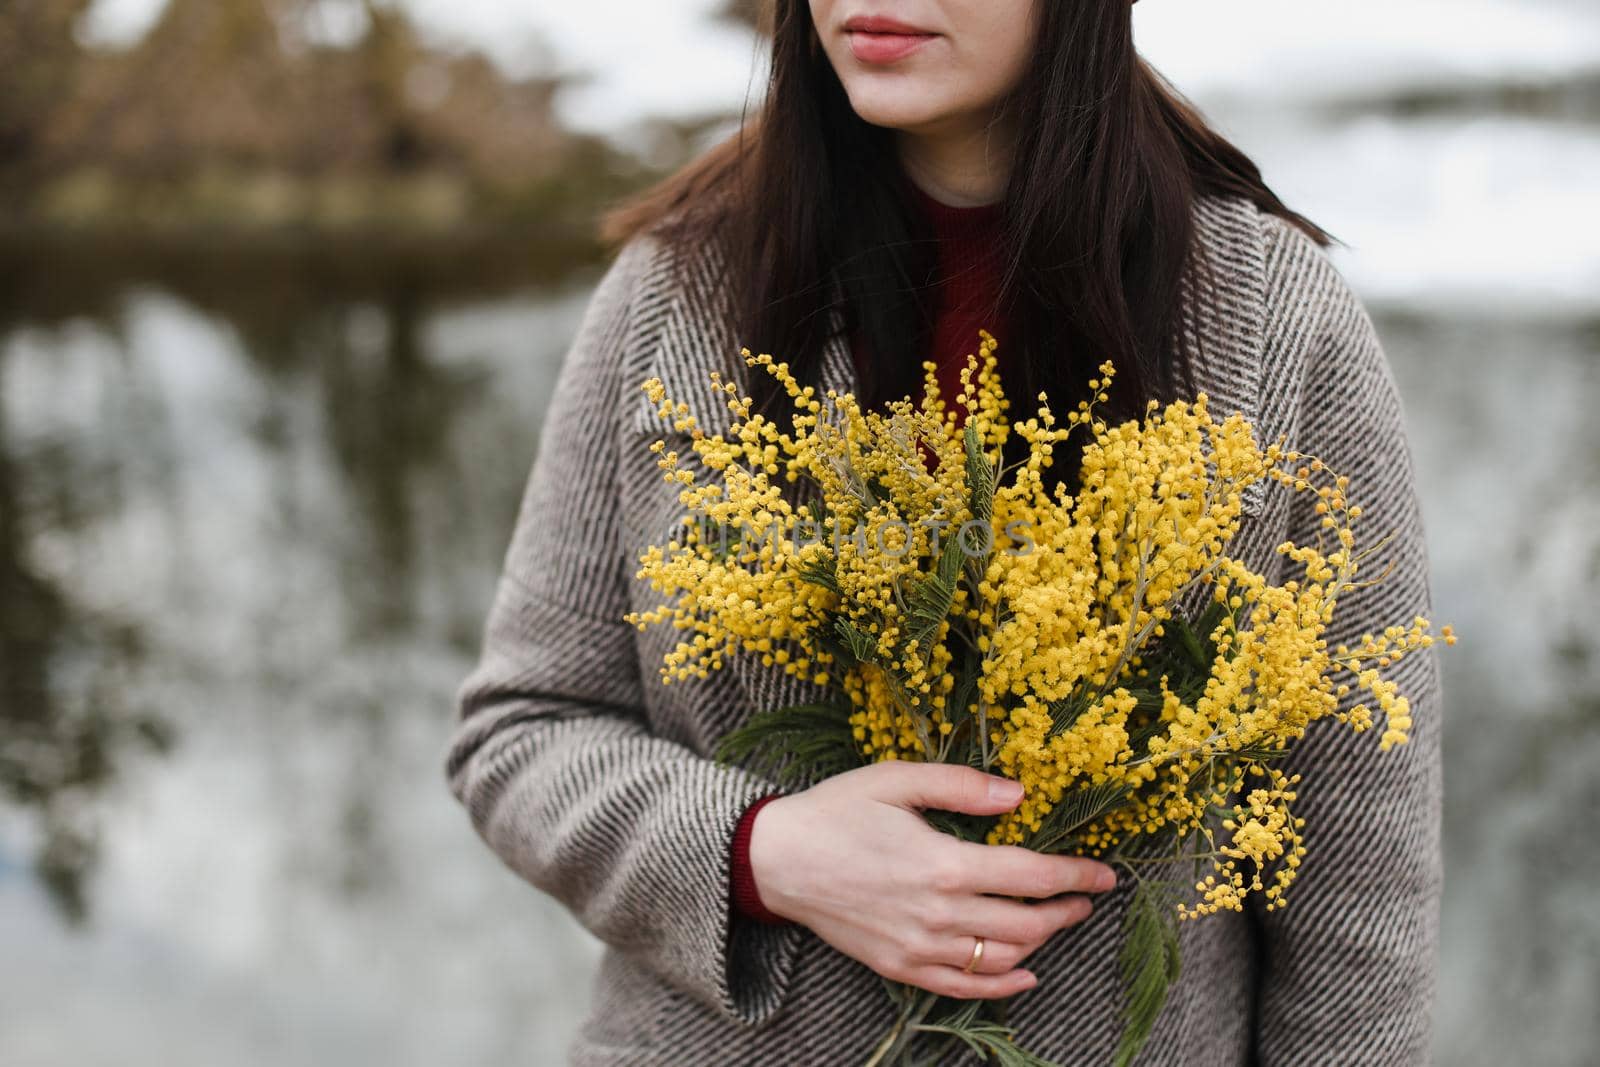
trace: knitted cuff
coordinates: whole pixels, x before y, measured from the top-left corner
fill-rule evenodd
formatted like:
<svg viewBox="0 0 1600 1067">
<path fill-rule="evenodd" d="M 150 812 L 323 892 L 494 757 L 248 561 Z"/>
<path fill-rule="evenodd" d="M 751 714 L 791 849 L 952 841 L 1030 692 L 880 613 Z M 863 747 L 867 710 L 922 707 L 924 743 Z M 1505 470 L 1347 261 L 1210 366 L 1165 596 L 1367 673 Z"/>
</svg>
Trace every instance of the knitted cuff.
<svg viewBox="0 0 1600 1067">
<path fill-rule="evenodd" d="M 737 825 L 732 844 L 731 871 L 732 899 L 736 912 L 756 921 L 769 924 L 788 924 L 789 920 L 770 911 L 763 905 L 757 890 L 749 856 L 750 839 L 755 816 L 765 804 L 778 798 L 778 793 L 759 798 L 746 809 Z"/>
</svg>

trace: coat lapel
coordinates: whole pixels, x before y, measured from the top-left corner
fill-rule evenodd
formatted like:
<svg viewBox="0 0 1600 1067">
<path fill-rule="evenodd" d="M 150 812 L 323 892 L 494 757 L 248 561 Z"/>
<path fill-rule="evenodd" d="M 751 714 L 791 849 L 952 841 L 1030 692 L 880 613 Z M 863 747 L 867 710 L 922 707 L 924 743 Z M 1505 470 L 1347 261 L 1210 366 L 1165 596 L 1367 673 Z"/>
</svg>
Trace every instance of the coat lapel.
<svg viewBox="0 0 1600 1067">
<path fill-rule="evenodd" d="M 1261 426 L 1261 385 L 1266 323 L 1266 280 L 1264 238 L 1255 206 L 1246 199 L 1233 197 L 1202 197 L 1196 204 L 1197 248 L 1204 258 L 1204 267 L 1187 271 L 1182 284 L 1185 332 L 1197 351 L 1195 374 L 1197 389 L 1207 394 L 1209 411 L 1218 421 L 1238 411 L 1257 428 Z M 1267 482 L 1258 480 L 1242 493 L 1242 509 L 1246 516 L 1258 516 L 1263 512 Z"/>
<path fill-rule="evenodd" d="M 719 271 L 709 251 L 692 262 L 681 265 L 663 316 L 648 374 L 662 379 L 670 397 L 687 402 L 698 423 L 707 433 L 718 434 L 729 430 L 733 421 L 724 396 L 712 388 L 711 372 L 740 383 L 742 393 L 748 395 L 753 375 L 767 372 L 743 363 L 741 345 L 726 326 L 727 290 L 715 280 Z M 823 350 L 819 372 L 819 391 L 855 392 L 860 384 L 838 311 L 830 312 L 832 330 Z M 632 427 L 640 433 L 672 434 L 671 426 L 643 399 L 636 408 Z"/>
</svg>

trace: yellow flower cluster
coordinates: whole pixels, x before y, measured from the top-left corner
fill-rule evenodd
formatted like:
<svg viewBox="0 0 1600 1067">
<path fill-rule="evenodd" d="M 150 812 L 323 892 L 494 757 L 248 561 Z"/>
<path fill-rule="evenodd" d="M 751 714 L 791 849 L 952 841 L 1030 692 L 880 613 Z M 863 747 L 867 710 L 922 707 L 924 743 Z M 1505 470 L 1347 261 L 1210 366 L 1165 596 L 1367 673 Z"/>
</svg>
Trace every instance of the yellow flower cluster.
<svg viewBox="0 0 1600 1067">
<path fill-rule="evenodd" d="M 1300 781 L 1300 775 L 1286 776 L 1274 768 L 1251 767 L 1252 771 L 1268 778 L 1265 785 L 1252 789 L 1242 802 L 1233 806 L 1232 815 L 1220 824 L 1231 836 L 1230 842 L 1217 849 L 1221 856 L 1213 871 L 1194 885 L 1202 899 L 1193 906 L 1179 905 L 1179 917 L 1192 918 L 1225 909 L 1240 910 L 1247 892 L 1264 892 L 1268 911 L 1280 908 L 1285 903 L 1284 893 L 1306 854 L 1300 833 L 1305 821 L 1290 814 L 1289 805 L 1296 797 L 1292 787 Z M 1273 884 L 1265 886 L 1262 873 L 1270 863 L 1282 862 L 1275 872 Z M 1247 872 L 1239 868 L 1240 861 L 1248 861 L 1253 867 Z"/>
<path fill-rule="evenodd" d="M 1357 552 L 1346 479 L 1278 441 L 1263 449 L 1242 415 L 1213 419 L 1205 398 L 1146 407 L 1144 418 L 1111 425 L 1097 413 L 1115 374 L 1108 362 L 1090 382 L 1090 397 L 1059 426 L 1042 393 L 1034 416 L 1013 423 L 998 374 L 994 339 L 985 332 L 960 379 L 966 423 L 940 395 L 932 363 L 925 364 L 925 396 L 866 413 L 852 396 L 800 386 L 787 365 L 745 351 L 746 362 L 780 381 L 795 408 L 787 426 L 759 414 L 733 383 L 715 379 L 735 419 L 726 435 L 706 435 L 654 378 L 644 386 L 663 416 L 691 437 L 698 464 L 657 444 L 660 465 L 691 521 L 683 538 L 643 550 L 639 575 L 666 597 L 659 609 L 627 616 L 639 626 L 666 622 L 685 634 L 661 667 L 664 681 L 705 675 L 742 653 L 836 692 L 851 742 L 863 761 L 906 759 L 974 764 L 1022 782 L 1025 799 L 986 831 L 988 842 L 1117 857 L 1160 853 L 1212 861 L 1189 916 L 1240 905 L 1250 891 L 1278 906 L 1304 851 L 1290 805 L 1297 782 L 1267 765 L 1321 718 L 1333 717 L 1359 731 L 1374 724 L 1370 707 L 1346 699 L 1354 690 L 1369 694 L 1385 720 L 1380 748 L 1404 743 L 1410 725 L 1408 701 L 1381 671 L 1435 640 L 1422 617 L 1330 650 L 1324 638 L 1340 598 L 1379 546 Z M 1296 576 L 1277 585 L 1229 554 L 1246 488 L 1264 478 L 1315 496 L 1325 538 L 1316 545 L 1279 545 Z M 1075 433 L 1087 434 L 1076 486 L 1045 486 L 1055 447 Z M 1003 448 L 1013 433 L 1028 445 L 1025 459 L 1007 464 Z M 1255 776 L 1265 782 L 1233 800 Z"/>
</svg>

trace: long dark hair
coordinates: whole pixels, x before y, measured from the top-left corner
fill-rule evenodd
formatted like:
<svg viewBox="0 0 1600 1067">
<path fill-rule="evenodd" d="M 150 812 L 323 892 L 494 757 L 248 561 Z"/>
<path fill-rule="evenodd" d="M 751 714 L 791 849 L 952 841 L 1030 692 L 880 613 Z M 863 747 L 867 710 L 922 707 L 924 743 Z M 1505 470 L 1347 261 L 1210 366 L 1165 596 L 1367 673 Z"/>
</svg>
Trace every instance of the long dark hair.
<svg viewBox="0 0 1600 1067">
<path fill-rule="evenodd" d="M 1059 417 L 1075 406 L 1099 363 L 1111 358 L 1119 369 L 1107 413 L 1127 417 L 1192 389 L 1193 356 L 1182 328 L 1180 278 L 1191 259 L 1205 272 L 1194 236 L 1194 201 L 1203 194 L 1239 195 L 1299 226 L 1324 246 L 1332 237 L 1284 205 L 1263 183 L 1258 168 L 1134 51 L 1129 0 L 1040 1 L 1037 46 L 1027 73 L 1005 104 L 1018 135 L 1003 203 L 1005 291 L 1010 336 L 999 336 L 1013 410 L 1032 411 L 1027 399 L 1045 391 Z M 934 251 L 927 225 L 908 200 L 892 132 L 859 119 L 817 39 L 806 0 L 772 0 L 765 15 L 772 42 L 770 83 L 762 109 L 733 135 L 664 182 L 606 216 L 601 236 L 616 244 L 646 230 L 688 247 L 713 239 L 722 249 L 739 343 L 787 360 L 801 380 L 814 382 L 834 310 L 874 355 L 862 373 L 861 390 L 868 404 L 921 391 L 917 386 L 931 336 Z M 751 380 L 763 408 L 776 400 L 766 374 Z M 1076 471 L 1076 449 L 1063 459 Z"/>
</svg>

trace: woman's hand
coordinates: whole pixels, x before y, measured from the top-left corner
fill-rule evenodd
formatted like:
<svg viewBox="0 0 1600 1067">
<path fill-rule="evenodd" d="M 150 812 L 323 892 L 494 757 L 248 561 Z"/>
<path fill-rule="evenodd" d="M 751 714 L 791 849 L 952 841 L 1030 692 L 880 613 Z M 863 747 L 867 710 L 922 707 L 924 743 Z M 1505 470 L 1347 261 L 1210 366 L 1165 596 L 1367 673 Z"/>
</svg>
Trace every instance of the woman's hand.
<svg viewBox="0 0 1600 1067">
<path fill-rule="evenodd" d="M 987 816 L 1012 810 L 1023 796 L 1019 783 L 964 766 L 885 761 L 832 777 L 801 793 L 773 800 L 759 811 L 751 828 L 750 863 L 762 903 L 772 912 L 805 925 L 831 945 L 885 977 L 948 996 L 969 999 L 998 999 L 1032 988 L 1037 977 L 1017 965 L 1059 929 L 1081 922 L 1092 910 L 1085 893 L 1106 891 L 1116 885 L 1113 869 L 1090 859 L 1044 855 L 1014 846 L 993 846 L 961 841 L 928 825 L 918 812 L 927 808 Z M 978 936 L 985 938 L 984 955 L 972 974 L 964 973 Z M 1054 898 L 1025 904 L 1009 897 Z"/>
</svg>

